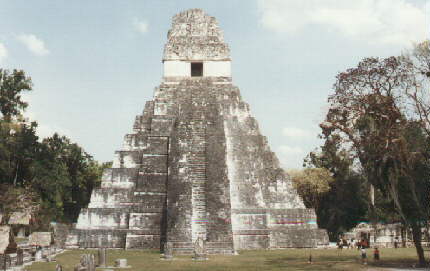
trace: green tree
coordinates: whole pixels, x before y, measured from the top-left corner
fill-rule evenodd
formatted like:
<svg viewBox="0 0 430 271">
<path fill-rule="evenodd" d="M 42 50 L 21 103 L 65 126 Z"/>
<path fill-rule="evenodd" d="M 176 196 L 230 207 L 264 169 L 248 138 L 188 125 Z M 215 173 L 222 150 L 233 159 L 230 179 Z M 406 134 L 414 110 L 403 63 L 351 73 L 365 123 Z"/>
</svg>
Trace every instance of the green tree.
<svg viewBox="0 0 430 271">
<path fill-rule="evenodd" d="M 0 183 L 9 183 L 15 186 L 22 186 L 26 180 L 30 180 L 32 173 L 32 163 L 38 150 L 38 138 L 36 134 L 36 130 L 37 124 L 34 122 L 30 123 L 26 122 L 21 119 L 6 121 L 0 118 Z"/>
<path fill-rule="evenodd" d="M 333 181 L 333 178 L 328 170 L 324 168 L 306 168 L 302 170 L 291 170 L 287 172 L 291 177 L 294 186 L 299 194 L 302 198 L 307 208 L 314 208 L 318 210 L 322 196 L 327 193 L 330 189 L 330 185 Z"/>
<path fill-rule="evenodd" d="M 32 87 L 32 83 L 30 78 L 25 75 L 24 71 L 20 70 L 13 70 L 12 73 L 8 70 L 0 69 L 0 111 L 6 121 L 10 121 L 13 116 L 19 115 L 21 111 L 25 109 L 29 105 L 25 102 L 21 100 L 22 96 L 21 96 L 24 91 L 31 91 Z"/>
<path fill-rule="evenodd" d="M 328 140 L 326 140 L 320 150 L 312 152 L 305 158 L 304 166 L 310 168 L 323 168 L 329 171 L 334 181 L 329 183 L 330 187 L 329 191 L 321 196 L 316 212 L 318 219 L 318 225 L 323 228 L 327 229 L 331 241 L 337 241 L 340 234 L 354 227 L 361 221 L 367 220 L 367 212 L 368 202 L 366 197 L 368 190 L 360 174 L 353 170 L 353 159 L 349 153 L 342 147 L 340 137 L 333 136 Z"/>
<path fill-rule="evenodd" d="M 0 69 L 0 189 L 0 201 L 1 209 L 7 212 L 15 208 L 38 210 L 36 229 L 46 229 L 51 220 L 67 222 L 72 222 L 76 220 L 80 209 L 88 204 L 92 190 L 100 184 L 102 171 L 108 164 L 99 164 L 77 144 L 72 142 L 67 138 L 56 134 L 40 141 L 36 134 L 37 122 L 28 123 L 22 116 L 23 111 L 28 105 L 22 99 L 22 94 L 32 88 L 31 79 L 22 71 L 15 70 L 11 71 Z M 13 198 L 22 199 L 17 205 Z M 21 202 L 32 202 L 29 206 Z"/>
<path fill-rule="evenodd" d="M 32 185 L 42 196 L 48 209 L 54 209 L 52 218 L 57 221 L 72 222 L 76 220 L 80 209 L 86 206 L 89 202 L 92 190 L 100 184 L 101 172 L 103 165 L 99 165 L 96 161 L 79 146 L 75 143 L 73 143 L 66 137 L 56 134 L 43 140 L 41 144 L 41 150 L 36 162 L 36 174 Z"/>
<path fill-rule="evenodd" d="M 405 224 L 411 227 L 420 265 L 426 264 L 421 243 L 421 228 L 428 219 L 428 194 L 422 198 L 420 188 L 428 191 L 429 179 L 423 175 L 417 176 L 416 171 L 420 166 L 427 163 L 425 151 L 413 148 L 415 139 L 408 137 L 413 119 L 413 112 L 408 109 L 408 97 L 404 94 L 408 92 L 411 67 L 410 63 L 405 61 L 401 58 L 391 57 L 386 59 L 370 58 L 364 59 L 356 67 L 339 74 L 334 87 L 335 93 L 329 97 L 330 108 L 325 121 L 320 125 L 324 139 L 329 140 L 334 136 L 341 139 L 343 145 L 348 147 L 349 151 L 357 160 L 362 169 L 363 175 L 368 183 L 373 185 L 393 200 L 397 211 Z"/>
</svg>

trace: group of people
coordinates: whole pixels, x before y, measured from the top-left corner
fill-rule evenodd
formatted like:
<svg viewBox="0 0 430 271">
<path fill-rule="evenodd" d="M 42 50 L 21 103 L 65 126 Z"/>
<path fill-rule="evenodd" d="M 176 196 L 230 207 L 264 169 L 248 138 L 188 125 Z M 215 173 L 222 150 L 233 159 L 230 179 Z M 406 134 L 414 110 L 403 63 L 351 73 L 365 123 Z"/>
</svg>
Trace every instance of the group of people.
<svg viewBox="0 0 430 271">
<path fill-rule="evenodd" d="M 363 248 L 361 247 L 368 248 L 369 246 L 369 244 L 367 240 L 366 239 L 356 240 L 353 238 L 349 239 L 349 240 L 344 238 L 340 238 L 337 243 L 337 247 L 340 249 L 346 248 L 350 249 L 354 248 L 354 247 L 358 249 Z"/>
<path fill-rule="evenodd" d="M 361 255 L 362 263 L 366 265 L 367 263 L 367 254 L 366 249 L 365 247 L 361 247 L 360 250 Z M 379 261 L 380 259 L 380 253 L 378 247 L 375 247 L 373 252 L 373 256 L 375 261 Z"/>
<path fill-rule="evenodd" d="M 357 250 L 360 250 L 361 258 L 363 264 L 367 264 L 367 253 L 366 248 L 369 248 L 369 242 L 365 239 L 357 240 L 356 242 L 353 238 L 349 240 L 342 238 L 336 243 L 339 249 L 347 248 L 351 249 L 356 246 Z M 380 259 L 380 253 L 378 247 L 375 247 L 373 253 L 374 260 L 377 261 Z"/>
</svg>

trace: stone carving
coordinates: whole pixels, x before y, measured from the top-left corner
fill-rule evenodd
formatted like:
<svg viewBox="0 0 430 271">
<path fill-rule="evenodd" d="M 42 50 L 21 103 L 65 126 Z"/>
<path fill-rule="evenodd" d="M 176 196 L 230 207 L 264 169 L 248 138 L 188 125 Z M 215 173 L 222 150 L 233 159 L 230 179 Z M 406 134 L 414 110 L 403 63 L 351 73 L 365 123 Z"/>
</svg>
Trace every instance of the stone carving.
<svg viewBox="0 0 430 271">
<path fill-rule="evenodd" d="M 326 232 L 317 228 L 315 210 L 306 208 L 295 190 L 289 177 L 283 171 L 275 154 L 271 151 L 267 140 L 260 132 L 257 121 L 252 117 L 248 104 L 242 100 L 239 88 L 234 85 L 229 71 L 230 53 L 215 19 L 198 9 L 192 9 L 180 13 L 174 17 L 172 27 L 169 33 L 163 57 L 165 67 L 169 66 L 169 74 L 155 90 L 153 99 L 145 104 L 143 114 L 136 117 L 132 132 L 124 137 L 123 146 L 116 154 L 112 167 L 104 171 L 100 188 L 93 190 L 89 207 L 81 210 L 76 227 L 66 239 L 69 247 L 145 248 L 160 248 L 160 243 L 171 242 L 175 254 L 188 254 L 193 251 L 195 241 L 199 236 L 205 240 L 207 253 L 233 254 L 235 250 L 299 247 L 310 247 L 328 243 Z M 203 76 L 191 78 L 191 63 L 197 61 L 203 65 Z M 211 76 L 204 75 L 209 69 Z"/>
<path fill-rule="evenodd" d="M 62 267 L 59 263 L 58 265 L 57 263 L 55 271 L 63 271 Z"/>
<path fill-rule="evenodd" d="M 207 260 L 206 249 L 205 242 L 202 237 L 198 237 L 194 244 L 194 255 L 193 259 L 196 260 Z"/>
<path fill-rule="evenodd" d="M 230 59 L 230 52 L 228 46 L 224 42 L 222 30 L 219 27 L 215 18 L 207 15 L 200 9 L 189 9 L 174 16 L 171 29 L 168 33 L 168 42 L 165 46 L 163 60 L 176 60 L 180 59 L 185 60 L 223 60 Z"/>
<path fill-rule="evenodd" d="M 80 263 L 79 264 L 75 266 L 74 271 L 95 271 L 95 266 L 94 255 L 92 254 L 85 254 L 81 255 Z"/>
<path fill-rule="evenodd" d="M 17 249 L 17 252 L 16 265 L 20 266 L 23 265 L 24 261 L 24 257 L 23 250 L 21 249 Z"/>
<path fill-rule="evenodd" d="M 164 245 L 164 259 L 165 259 L 169 260 L 173 258 L 173 243 L 171 242 L 166 242 Z"/>
<path fill-rule="evenodd" d="M 115 262 L 115 267 L 120 268 L 125 268 L 130 267 L 127 264 L 127 259 L 116 259 Z"/>
<path fill-rule="evenodd" d="M 106 248 L 99 248 L 98 251 L 98 267 L 105 267 L 106 265 L 107 257 L 107 253 Z"/>
</svg>

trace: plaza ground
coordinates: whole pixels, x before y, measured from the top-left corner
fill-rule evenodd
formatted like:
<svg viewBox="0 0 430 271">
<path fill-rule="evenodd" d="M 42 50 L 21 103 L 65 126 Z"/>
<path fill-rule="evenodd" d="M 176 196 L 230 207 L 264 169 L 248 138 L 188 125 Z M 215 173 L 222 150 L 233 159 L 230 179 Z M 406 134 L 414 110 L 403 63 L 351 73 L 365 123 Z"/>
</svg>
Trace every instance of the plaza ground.
<svg viewBox="0 0 430 271">
<path fill-rule="evenodd" d="M 235 256 L 217 255 L 209 255 L 209 260 L 200 262 L 192 260 L 192 256 L 177 256 L 172 260 L 168 261 L 160 259 L 160 253 L 156 250 L 108 250 L 108 265 L 113 265 L 114 260 L 120 258 L 126 258 L 132 267 L 128 269 L 113 269 L 117 270 L 142 271 L 174 270 L 193 271 L 211 270 L 212 271 L 255 271 L 268 270 L 272 271 L 279 270 L 346 270 L 350 271 L 357 270 L 386 270 L 392 268 L 401 268 L 410 269 L 417 261 L 416 253 L 414 248 L 401 248 L 399 249 L 380 249 L 381 259 L 378 263 L 373 260 L 372 250 L 368 248 L 368 265 L 362 265 L 359 253 L 356 249 L 349 250 L 327 249 L 300 249 L 245 251 L 240 252 L 240 255 Z M 35 263 L 31 266 L 27 267 L 27 271 L 47 271 L 54 270 L 57 263 L 62 265 L 64 271 L 73 271 L 73 266 L 79 263 L 80 255 L 86 253 L 92 253 L 97 254 L 97 250 L 71 250 L 65 252 L 57 257 L 57 262 L 43 263 Z M 308 261 L 310 252 L 312 255 L 313 263 L 309 265 Z M 426 257 L 430 253 L 426 251 Z"/>
</svg>

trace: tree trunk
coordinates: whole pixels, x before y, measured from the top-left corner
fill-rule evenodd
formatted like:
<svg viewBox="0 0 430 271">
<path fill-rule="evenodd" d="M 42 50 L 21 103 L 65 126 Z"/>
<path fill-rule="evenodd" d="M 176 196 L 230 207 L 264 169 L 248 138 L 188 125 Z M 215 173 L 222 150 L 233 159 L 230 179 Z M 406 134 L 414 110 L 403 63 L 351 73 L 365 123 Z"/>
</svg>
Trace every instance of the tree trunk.
<svg viewBox="0 0 430 271">
<path fill-rule="evenodd" d="M 421 240 L 422 234 L 420 225 L 418 225 L 415 223 L 414 223 L 411 225 L 413 238 L 417 253 L 419 261 L 419 266 L 421 267 L 425 267 L 427 264 L 425 259 L 424 252 L 421 242 Z"/>
<path fill-rule="evenodd" d="M 18 175 L 19 166 L 19 162 L 17 160 L 17 165 L 14 179 L 13 183 L 14 187 L 16 187 Z"/>
</svg>

